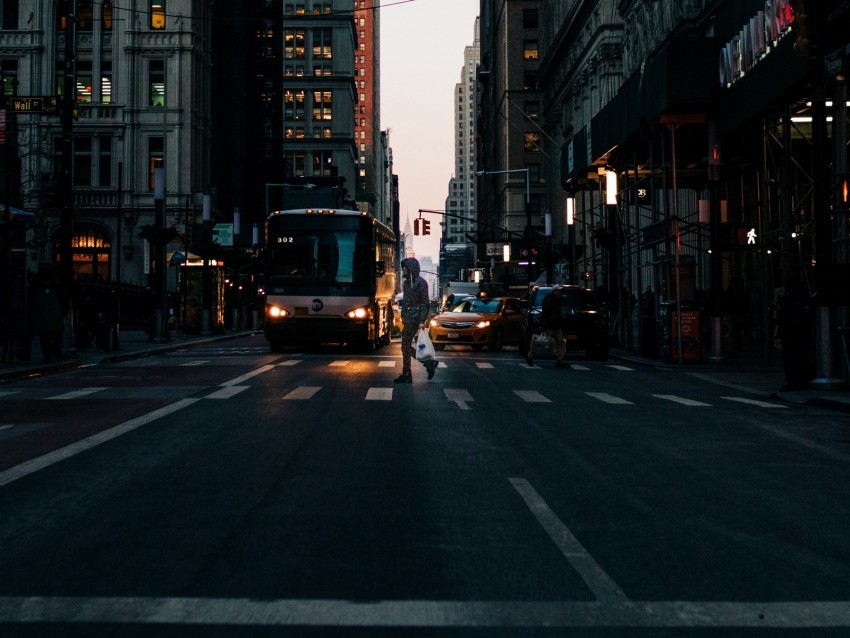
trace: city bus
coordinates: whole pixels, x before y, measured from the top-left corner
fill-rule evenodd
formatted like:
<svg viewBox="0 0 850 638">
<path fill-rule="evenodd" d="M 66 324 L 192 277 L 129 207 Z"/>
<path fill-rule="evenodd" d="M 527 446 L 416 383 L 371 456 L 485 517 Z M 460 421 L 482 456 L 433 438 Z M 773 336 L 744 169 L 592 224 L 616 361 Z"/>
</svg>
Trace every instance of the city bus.
<svg viewBox="0 0 850 638">
<path fill-rule="evenodd" d="M 268 215 L 266 227 L 265 300 L 264 333 L 273 353 L 291 345 L 317 345 L 323 343 L 343 343 L 360 350 L 371 351 L 379 346 L 389 344 L 393 325 L 392 301 L 396 292 L 396 270 L 397 246 L 394 232 L 371 216 L 355 210 L 327 209 L 296 209 L 276 211 Z"/>
</svg>

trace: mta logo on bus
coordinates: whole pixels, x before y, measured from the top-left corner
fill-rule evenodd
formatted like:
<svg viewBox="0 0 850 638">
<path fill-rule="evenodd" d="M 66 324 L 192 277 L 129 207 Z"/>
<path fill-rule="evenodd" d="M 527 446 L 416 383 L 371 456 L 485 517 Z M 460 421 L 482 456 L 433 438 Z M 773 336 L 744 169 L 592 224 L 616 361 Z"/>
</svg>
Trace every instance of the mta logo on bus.
<svg viewBox="0 0 850 638">
<path fill-rule="evenodd" d="M 317 299 L 312 300 L 312 310 L 316 312 L 318 312 L 322 310 L 324 305 L 322 300 L 317 298 Z"/>
</svg>

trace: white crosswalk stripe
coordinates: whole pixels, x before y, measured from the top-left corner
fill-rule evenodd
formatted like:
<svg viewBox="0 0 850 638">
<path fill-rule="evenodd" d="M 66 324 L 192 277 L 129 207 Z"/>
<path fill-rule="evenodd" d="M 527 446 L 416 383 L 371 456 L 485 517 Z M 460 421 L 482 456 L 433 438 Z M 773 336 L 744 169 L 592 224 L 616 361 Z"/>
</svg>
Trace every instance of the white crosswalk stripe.
<svg viewBox="0 0 850 638">
<path fill-rule="evenodd" d="M 522 399 L 527 402 L 534 403 L 551 403 L 551 401 L 540 393 L 536 391 L 518 390 L 514 390 L 514 393 Z"/>
<path fill-rule="evenodd" d="M 493 364 L 486 362 L 476 362 L 476 367 L 480 369 L 494 369 L 494 368 Z"/>
<path fill-rule="evenodd" d="M 711 407 L 711 404 L 706 403 L 673 395 L 654 394 L 653 396 L 657 398 L 670 401 L 681 404 L 686 406 L 699 407 Z"/>
<path fill-rule="evenodd" d="M 626 366 L 614 364 L 609 364 L 605 367 L 616 370 L 621 371 L 630 372 L 634 371 L 634 368 L 633 368 Z"/>
<path fill-rule="evenodd" d="M 329 367 L 343 367 L 347 366 L 352 362 L 349 360 L 339 360 L 328 363 Z"/>
<path fill-rule="evenodd" d="M 303 360 L 292 359 L 291 360 L 287 360 L 279 363 L 278 365 L 281 366 L 293 366 L 303 362 L 301 361 Z"/>
<path fill-rule="evenodd" d="M 393 389 L 391 388 L 371 387 L 366 394 L 366 400 L 392 401 Z"/>
<path fill-rule="evenodd" d="M 723 397 L 719 397 L 725 400 L 747 404 L 753 405 L 759 407 L 771 409 L 786 409 L 787 406 L 779 404 L 766 402 L 743 397 L 731 397 L 725 396 Z"/>
<path fill-rule="evenodd" d="M 307 400 L 313 397 L 316 393 L 320 391 L 322 387 L 312 386 L 301 386 L 293 390 L 283 397 L 284 400 Z"/>
<path fill-rule="evenodd" d="M 396 363 L 397 362 L 393 361 L 384 360 L 379 362 L 379 367 L 395 367 Z"/>
<path fill-rule="evenodd" d="M 595 392 L 587 392 L 586 394 L 591 397 L 595 398 L 603 402 L 614 405 L 633 405 L 633 403 L 620 397 L 615 396 L 607 393 Z"/>
</svg>

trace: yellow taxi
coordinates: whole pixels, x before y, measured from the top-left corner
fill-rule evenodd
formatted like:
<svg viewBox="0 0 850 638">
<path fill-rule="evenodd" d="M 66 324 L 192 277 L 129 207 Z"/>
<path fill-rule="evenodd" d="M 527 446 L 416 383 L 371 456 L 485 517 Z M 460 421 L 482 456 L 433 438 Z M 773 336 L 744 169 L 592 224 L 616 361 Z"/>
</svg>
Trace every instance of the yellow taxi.
<svg viewBox="0 0 850 638">
<path fill-rule="evenodd" d="M 442 350 L 448 345 L 459 345 L 470 346 L 475 350 L 481 350 L 486 346 L 493 351 L 501 350 L 504 345 L 519 345 L 522 337 L 521 324 L 521 301 L 514 297 L 490 297 L 482 295 L 463 299 L 453 306 L 435 316 L 430 322 L 429 333 L 436 350 Z"/>
</svg>

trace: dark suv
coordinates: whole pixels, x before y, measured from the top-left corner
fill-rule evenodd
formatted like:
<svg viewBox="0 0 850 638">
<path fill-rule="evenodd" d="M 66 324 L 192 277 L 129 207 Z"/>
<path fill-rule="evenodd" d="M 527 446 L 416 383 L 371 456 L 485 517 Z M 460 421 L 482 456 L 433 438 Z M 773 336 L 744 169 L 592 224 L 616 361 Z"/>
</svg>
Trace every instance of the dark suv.
<svg viewBox="0 0 850 638">
<path fill-rule="evenodd" d="M 572 285 L 560 286 L 562 299 L 562 330 L 567 343 L 567 354 L 582 350 L 588 358 L 604 360 L 608 357 L 609 310 L 600 303 L 595 294 L 590 290 Z M 520 355 L 525 356 L 532 334 L 540 330 L 540 315 L 544 297 L 552 291 L 552 287 L 542 286 L 534 286 L 524 304 L 521 321 L 522 336 L 520 350 Z"/>
</svg>

